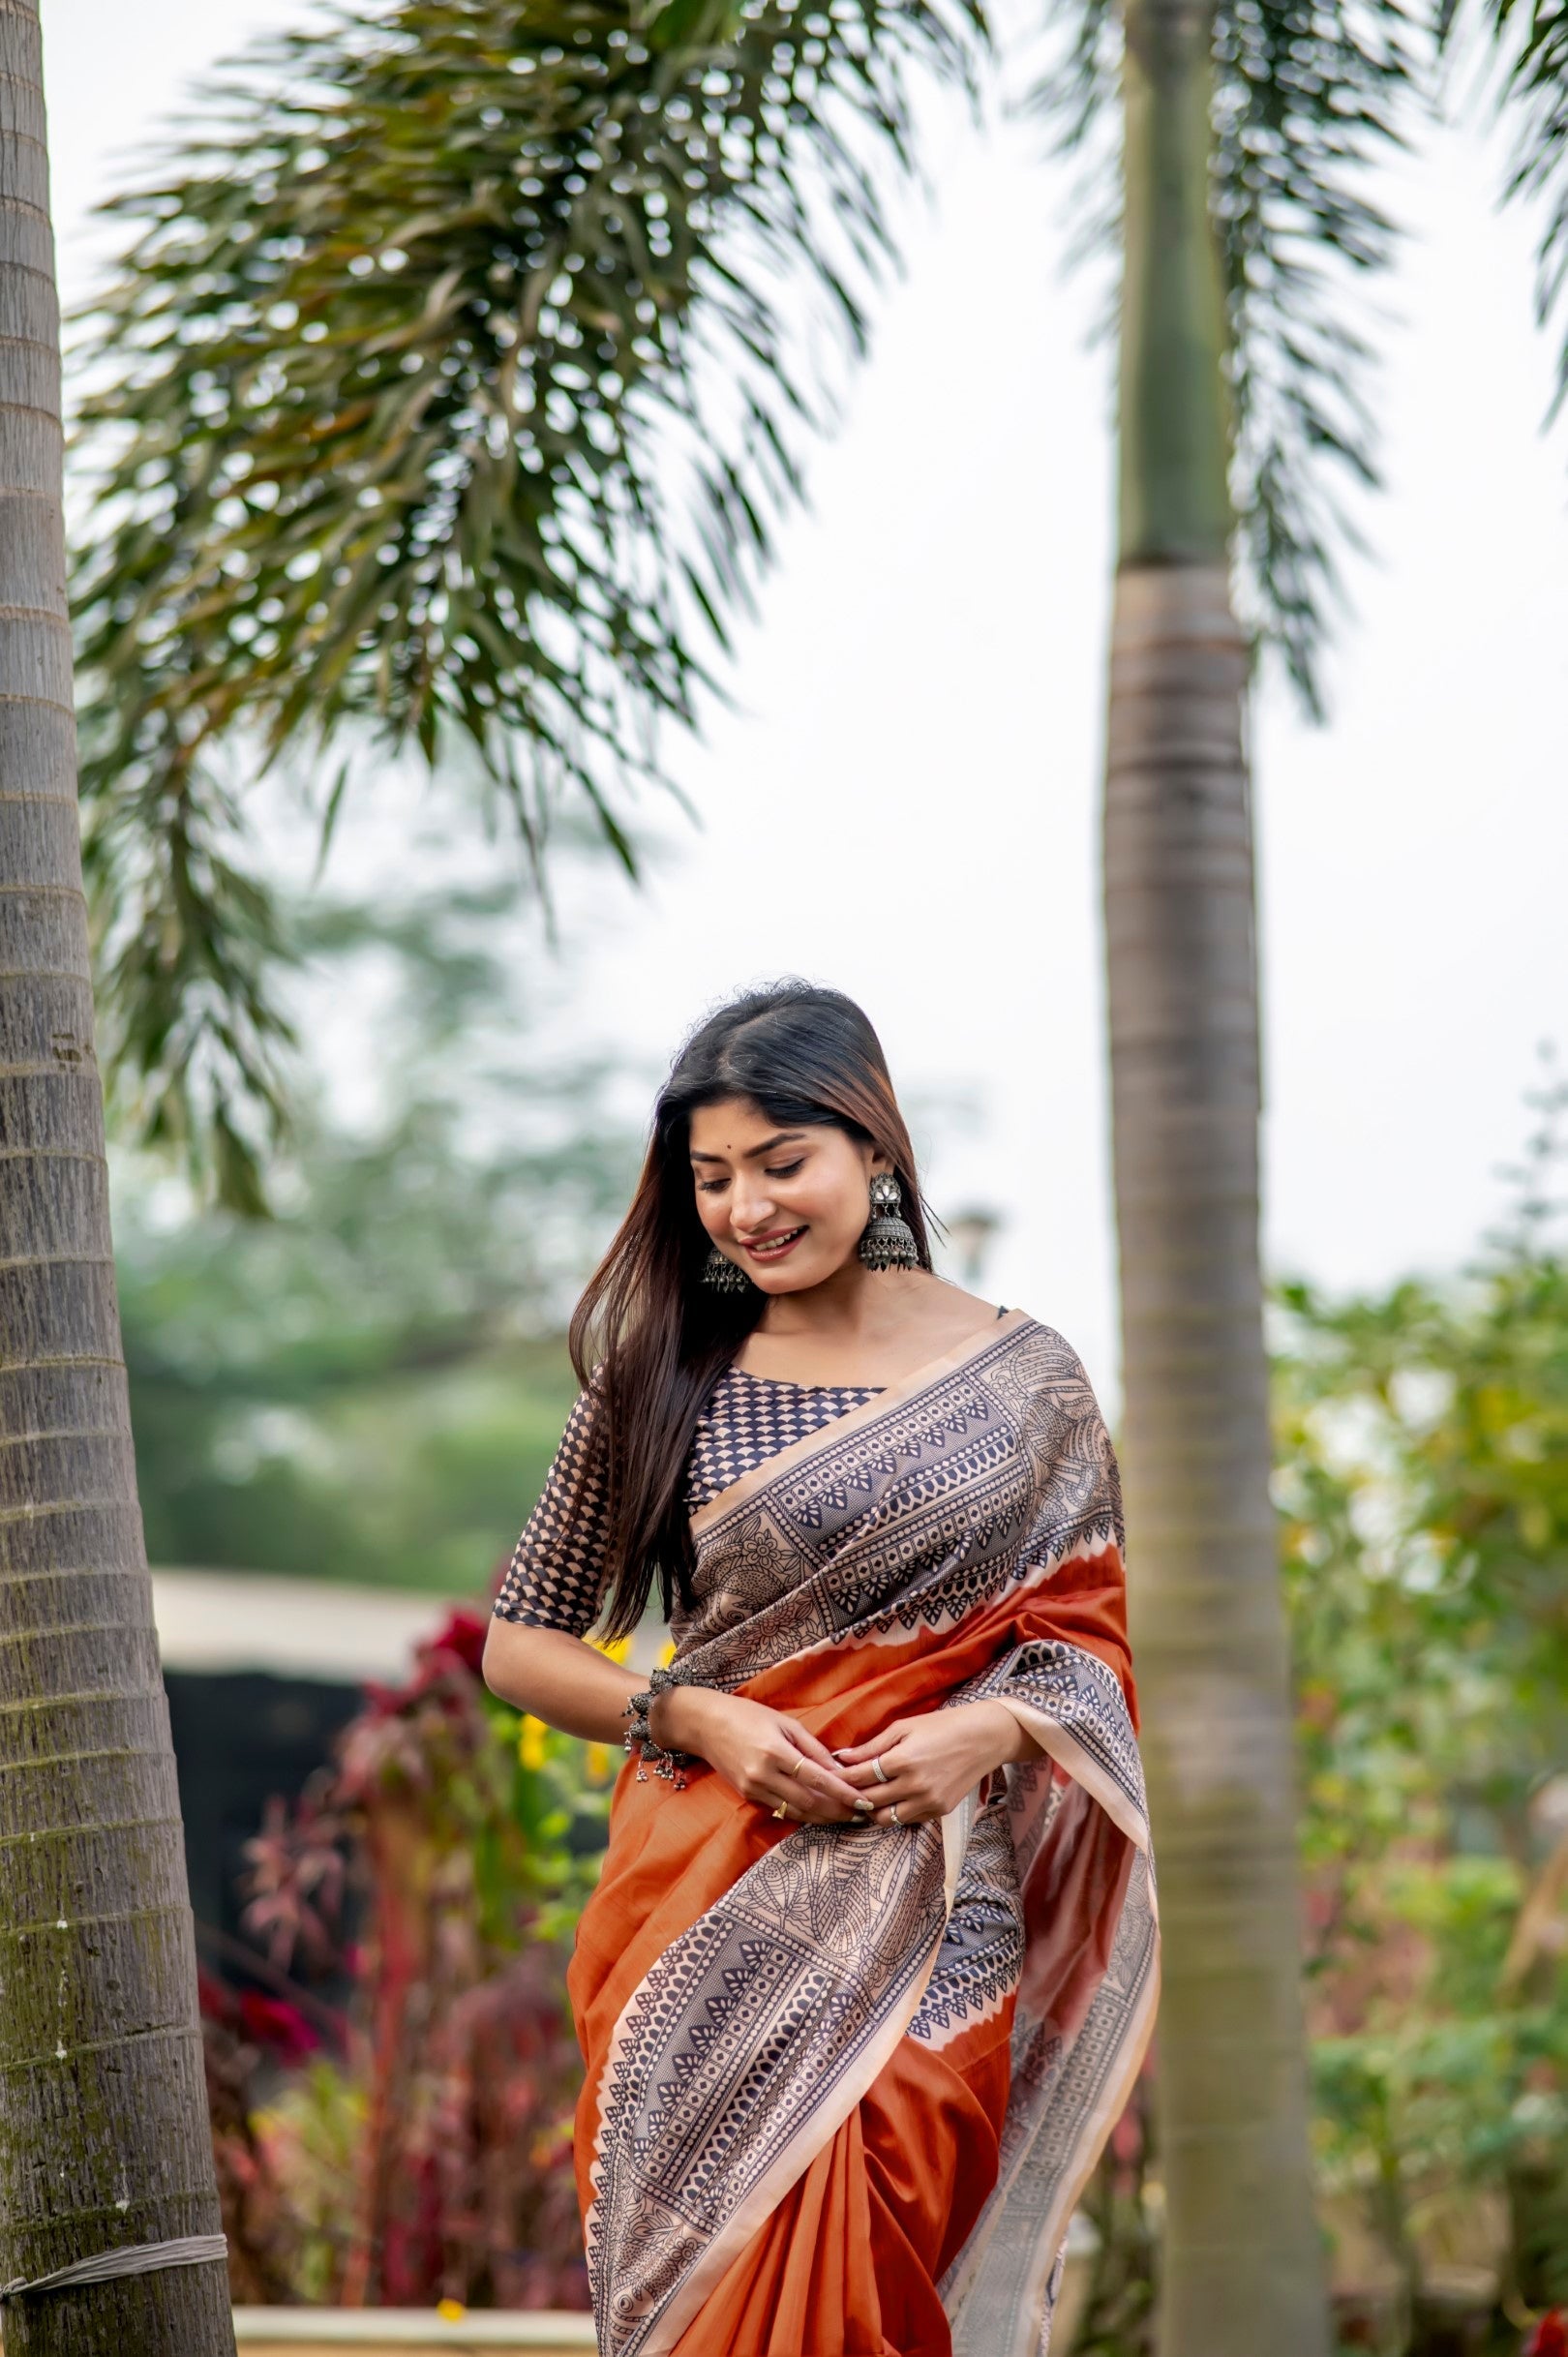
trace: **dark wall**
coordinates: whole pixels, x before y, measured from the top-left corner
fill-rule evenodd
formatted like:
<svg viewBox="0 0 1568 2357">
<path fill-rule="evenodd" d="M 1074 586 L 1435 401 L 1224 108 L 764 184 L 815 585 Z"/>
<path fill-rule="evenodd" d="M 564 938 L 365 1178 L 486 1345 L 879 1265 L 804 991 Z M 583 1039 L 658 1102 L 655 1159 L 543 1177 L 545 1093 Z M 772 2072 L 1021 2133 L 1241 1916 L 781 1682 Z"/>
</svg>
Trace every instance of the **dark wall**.
<svg viewBox="0 0 1568 2357">
<path fill-rule="evenodd" d="M 198 1925 L 212 1927 L 231 1940 L 241 1939 L 243 1844 L 259 1829 L 266 1801 L 273 1794 L 294 1798 L 314 1770 L 326 1763 L 333 1736 L 358 1709 L 362 1697 L 359 1686 L 248 1673 L 168 1672 L 165 1673 L 176 1760 L 192 1904 Z"/>
</svg>

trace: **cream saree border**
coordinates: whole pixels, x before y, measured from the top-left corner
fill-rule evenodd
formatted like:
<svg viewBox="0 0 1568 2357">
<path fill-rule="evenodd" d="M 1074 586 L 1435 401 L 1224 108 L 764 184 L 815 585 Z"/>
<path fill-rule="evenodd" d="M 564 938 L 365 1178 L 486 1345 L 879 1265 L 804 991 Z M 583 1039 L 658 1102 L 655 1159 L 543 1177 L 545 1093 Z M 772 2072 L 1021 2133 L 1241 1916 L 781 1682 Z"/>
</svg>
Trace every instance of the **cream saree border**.
<svg viewBox="0 0 1568 2357">
<path fill-rule="evenodd" d="M 944 1353 L 922 1364 L 896 1383 L 883 1388 L 878 1395 L 770 1455 L 713 1496 L 690 1519 L 693 1537 L 698 1538 L 784 1474 L 816 1454 L 833 1447 L 900 1407 L 942 1376 L 970 1363 L 997 1342 L 1034 1320 L 1022 1310 L 1010 1310 Z"/>
</svg>

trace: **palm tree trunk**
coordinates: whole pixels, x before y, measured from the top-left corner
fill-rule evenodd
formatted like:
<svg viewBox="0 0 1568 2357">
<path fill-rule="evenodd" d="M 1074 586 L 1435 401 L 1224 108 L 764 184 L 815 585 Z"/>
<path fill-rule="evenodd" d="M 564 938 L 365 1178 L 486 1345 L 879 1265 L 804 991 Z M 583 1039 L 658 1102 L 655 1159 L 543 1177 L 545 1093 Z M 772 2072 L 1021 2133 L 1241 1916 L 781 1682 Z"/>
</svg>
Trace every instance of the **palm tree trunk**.
<svg viewBox="0 0 1568 2357">
<path fill-rule="evenodd" d="M 81 885 L 61 488 L 58 315 L 48 209 L 38 0 L 0 0 L 0 2281 L 28 2281 L 106 2251 L 219 2231 L 178 1804 L 136 1496 L 108 1224 L 102 1096 L 94 1056 L 86 920 Z M 234 2350 L 225 2268 L 213 2262 L 5 2301 L 5 2357 L 220 2357 Z"/>
<path fill-rule="evenodd" d="M 1111 653 L 1104 839 L 1104 883 L 1126 1405 L 1123 1451 L 1132 1558 L 1132 1601 L 1167 1957 L 1158 2077 L 1165 2200 L 1161 2357 L 1324 2357 L 1330 2335 L 1308 2154 L 1288 1667 L 1269 1488 L 1270 1435 L 1258 1241 L 1259 1064 L 1251 827 L 1244 729 L 1248 652 L 1231 610 L 1223 308 L 1209 206 L 1211 8 L 1201 0 L 1126 0 L 1125 258 L 1120 387 L 1121 541 Z"/>
</svg>

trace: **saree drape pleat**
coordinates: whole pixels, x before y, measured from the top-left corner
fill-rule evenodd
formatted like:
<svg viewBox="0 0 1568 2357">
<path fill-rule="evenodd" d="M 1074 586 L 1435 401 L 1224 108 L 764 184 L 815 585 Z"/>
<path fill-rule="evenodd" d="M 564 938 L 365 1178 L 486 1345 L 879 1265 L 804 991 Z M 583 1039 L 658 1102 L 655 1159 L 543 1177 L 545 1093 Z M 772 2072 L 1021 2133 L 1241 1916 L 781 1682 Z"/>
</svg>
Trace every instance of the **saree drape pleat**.
<svg viewBox="0 0 1568 2357">
<path fill-rule="evenodd" d="M 683 1791 L 622 1774 L 602 1878 L 583 1919 L 569 1985 L 588 2068 L 576 2145 L 600 2351 L 611 2357 L 1032 2357 L 1048 2340 L 1055 2266 L 1072 2206 L 1134 2075 L 1154 2016 L 1157 1937 L 1126 1630 L 1115 1462 L 1083 1370 L 1061 1337 L 1015 1312 L 980 1337 L 755 1467 L 695 1516 L 697 1611 L 676 1630 L 680 1674 L 791 1711 L 834 1746 L 878 1735 L 892 1718 L 984 1697 L 1005 1703 L 1043 1748 L 1042 1760 L 999 1773 L 940 1823 L 902 1828 L 777 1824 L 703 1768 Z"/>
</svg>

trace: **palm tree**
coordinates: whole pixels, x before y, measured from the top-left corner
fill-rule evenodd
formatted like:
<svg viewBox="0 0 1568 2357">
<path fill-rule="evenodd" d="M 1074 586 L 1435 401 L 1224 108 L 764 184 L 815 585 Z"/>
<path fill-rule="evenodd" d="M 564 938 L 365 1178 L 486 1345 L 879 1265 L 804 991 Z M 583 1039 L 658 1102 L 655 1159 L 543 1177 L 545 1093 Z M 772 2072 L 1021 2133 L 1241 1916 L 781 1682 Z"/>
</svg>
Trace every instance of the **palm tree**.
<svg viewBox="0 0 1568 2357">
<path fill-rule="evenodd" d="M 1270 1495 L 1271 1444 L 1258 1238 L 1259 1060 L 1251 827 L 1243 716 L 1251 654 L 1230 599 L 1231 505 L 1224 289 L 1210 214 L 1213 18 L 1188 0 L 1130 0 L 1126 11 L 1124 267 L 1120 336 L 1119 559 L 1113 615 L 1103 821 L 1103 879 L 1125 1404 L 1122 1452 L 1134 1557 L 1133 1631 L 1146 1705 L 1145 1741 L 1166 1931 L 1159 2094 L 1166 2206 L 1160 2345 L 1168 2357 L 1327 2356 L 1331 2339 L 1309 2161 L 1288 1668 Z"/>
<path fill-rule="evenodd" d="M 48 200 L 38 0 L 0 0 L 0 2281 L 29 2282 L 110 2251 L 215 2235 L 219 2226 L 179 1812 L 137 1507 L 107 1219 L 102 1095 L 94 1057 L 87 930 L 77 835 L 71 639 L 65 600 L 57 308 Z M 222 2245 L 205 2262 L 8 2299 L 3 2323 L 8 2357 L 218 2357 L 234 2349 Z"/>
<path fill-rule="evenodd" d="M 868 285 L 890 242 L 875 172 L 879 150 L 910 160 L 909 68 L 967 76 L 977 29 L 964 11 L 852 0 L 402 0 L 392 11 L 255 56 L 229 89 L 230 119 L 124 206 L 138 230 L 93 326 L 111 379 L 88 409 L 106 452 L 99 527 L 77 575 L 89 680 L 89 846 L 107 933 L 116 1046 L 153 1125 L 185 1132 L 247 1100 L 266 1002 L 258 982 L 227 1028 L 207 945 L 233 940 L 212 863 L 228 819 L 217 755 L 238 733 L 271 755 L 373 729 L 440 759 L 461 743 L 516 808 L 536 856 L 560 791 L 586 792 L 623 859 L 618 781 L 656 768 L 642 723 L 689 717 L 709 655 L 767 549 L 769 507 L 795 491 L 800 441 L 828 406 L 798 353 L 776 287 L 802 271 L 859 348 Z M 1392 230 L 1360 189 L 1409 113 L 1453 11 L 1417 22 L 1384 0 L 1067 0 L 1068 53 L 1040 92 L 1078 144 L 1114 126 L 1115 184 L 1094 217 L 1121 259 L 1120 537 L 1107 754 L 1104 881 L 1127 1403 L 1125 1450 L 1169 1971 L 1162 2051 L 1163 2357 L 1320 2357 L 1328 2332 L 1309 2186 L 1298 1987 L 1287 1670 L 1276 1582 L 1257 1235 L 1256 955 L 1245 707 L 1253 650 L 1272 644 L 1308 701 L 1335 581 L 1334 474 L 1372 478 L 1365 348 L 1346 315 L 1348 283 L 1387 260 Z M 1521 142 L 1515 188 L 1548 195 L 1542 300 L 1554 300 L 1568 249 L 1568 19 L 1554 0 L 1491 0 Z M 251 898 L 247 975 L 265 975 L 263 904 Z"/>
</svg>

